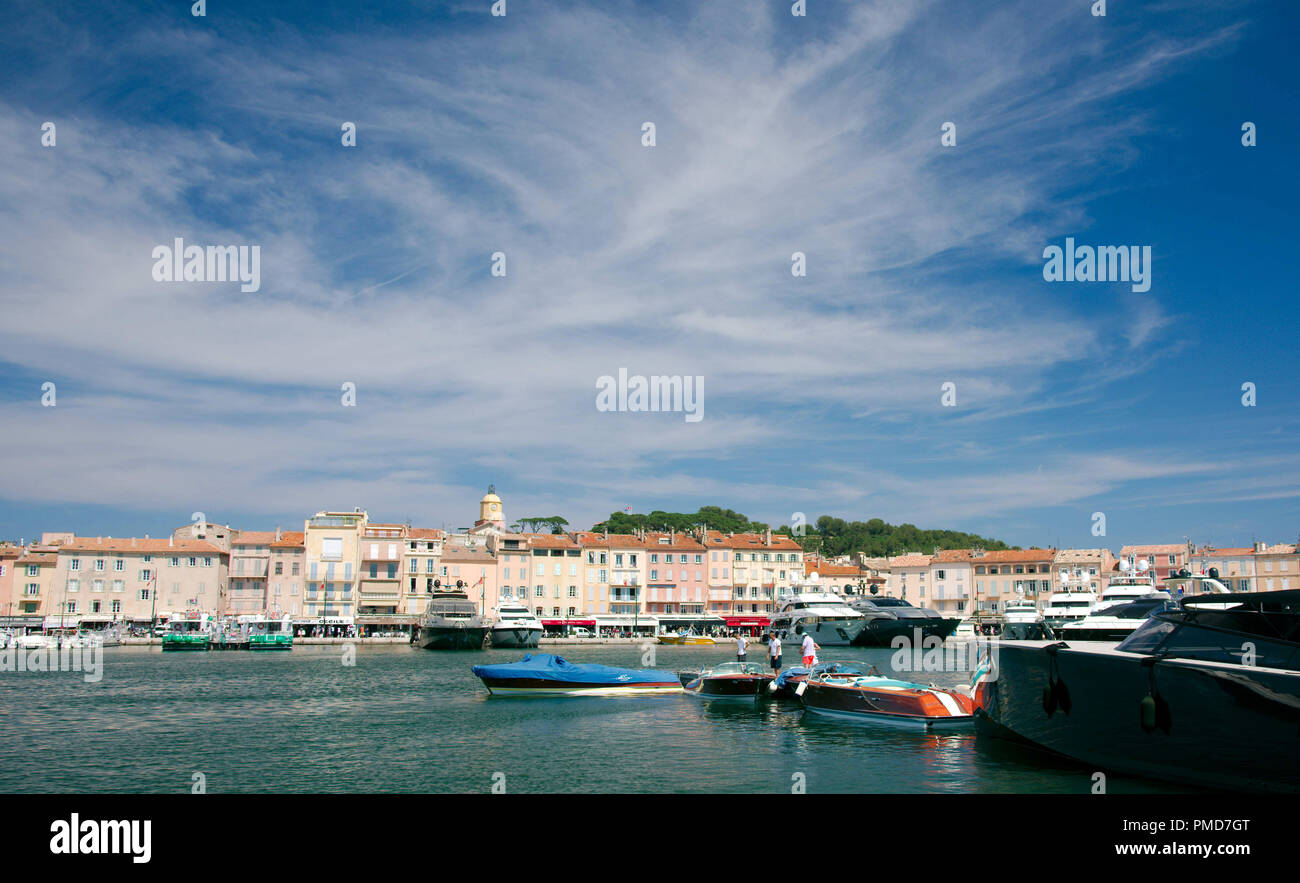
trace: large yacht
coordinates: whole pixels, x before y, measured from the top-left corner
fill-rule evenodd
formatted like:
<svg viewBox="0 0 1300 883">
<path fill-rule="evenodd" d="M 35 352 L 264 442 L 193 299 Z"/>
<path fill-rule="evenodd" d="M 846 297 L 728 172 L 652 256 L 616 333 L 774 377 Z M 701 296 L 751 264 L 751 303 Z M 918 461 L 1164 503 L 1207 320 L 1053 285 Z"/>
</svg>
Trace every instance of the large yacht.
<svg viewBox="0 0 1300 883">
<path fill-rule="evenodd" d="M 1089 614 L 1097 614 L 1109 608 L 1141 599 L 1150 599 L 1155 595 L 1167 600 L 1171 597 L 1167 592 L 1157 590 L 1153 576 L 1144 569 L 1140 571 L 1126 571 L 1120 576 L 1112 577 L 1108 585 L 1101 593 Z"/>
<path fill-rule="evenodd" d="M 537 648 L 543 631 L 542 623 L 533 614 L 526 605 L 522 603 L 502 600 L 495 609 L 495 621 L 490 630 L 492 646 L 498 648 Z"/>
<path fill-rule="evenodd" d="M 820 646 L 847 646 L 852 644 L 868 624 L 868 618 L 853 608 L 839 595 L 812 586 L 792 587 L 791 592 L 778 598 L 779 608 L 771 619 L 770 631 L 787 644 L 798 644 L 806 633 Z M 816 573 L 811 578 L 816 581 Z"/>
<path fill-rule="evenodd" d="M 1183 598 L 1177 609 L 1154 611 L 1119 645 L 1032 641 L 1000 643 L 990 675 L 974 683 L 977 724 L 988 735 L 1031 744 L 1079 761 L 1088 769 L 1137 775 L 1238 792 L 1245 790 L 1300 792 L 1300 765 L 1296 764 L 1297 724 L 1300 719 L 1300 590 L 1259 593 L 1203 594 Z"/>
<path fill-rule="evenodd" d="M 419 623 L 416 642 L 421 649 L 479 649 L 483 647 L 489 631 L 487 620 L 479 614 L 477 604 L 469 599 L 464 590 L 439 590 L 433 595 Z"/>
<path fill-rule="evenodd" d="M 1080 620 L 1088 615 L 1097 602 L 1096 592 L 1066 589 L 1052 593 L 1042 611 L 1043 622 L 1050 628 L 1057 629 L 1069 622 Z"/>
<path fill-rule="evenodd" d="M 1039 612 L 1034 601 L 1026 599 L 1021 593 L 1016 600 L 1008 602 L 1003 609 L 1003 625 L 1001 635 L 1003 639 L 1014 640 L 1041 639 L 1047 636 L 1043 615 Z"/>
<path fill-rule="evenodd" d="M 866 627 L 860 632 L 853 643 L 860 646 L 889 647 L 894 636 L 903 635 L 910 640 L 914 639 L 916 630 L 920 629 L 922 639 L 933 636 L 943 639 L 952 635 L 959 622 L 957 618 L 945 618 L 937 610 L 915 607 L 902 598 L 864 595 L 845 596 L 849 606 L 867 619 Z"/>
</svg>

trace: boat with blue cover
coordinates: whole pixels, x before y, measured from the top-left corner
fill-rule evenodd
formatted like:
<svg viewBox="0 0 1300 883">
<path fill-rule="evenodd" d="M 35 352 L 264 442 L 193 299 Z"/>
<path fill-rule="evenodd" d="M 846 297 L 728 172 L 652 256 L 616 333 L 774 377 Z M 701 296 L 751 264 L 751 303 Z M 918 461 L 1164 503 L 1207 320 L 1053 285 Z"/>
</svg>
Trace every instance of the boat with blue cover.
<svg viewBox="0 0 1300 883">
<path fill-rule="evenodd" d="M 651 669 L 634 670 L 598 664 L 572 663 L 560 656 L 544 654 L 526 654 L 522 660 L 512 663 L 473 666 L 471 670 L 484 684 L 492 695 L 578 696 L 582 695 L 611 696 L 653 693 L 681 693 L 682 686 L 677 676 L 670 672 Z"/>
<path fill-rule="evenodd" d="M 832 661 L 815 664 L 812 668 L 797 666 L 783 669 L 768 686 L 768 693 L 777 698 L 799 699 L 801 695 L 797 691 L 798 686 L 810 676 L 825 673 L 846 675 L 879 676 L 880 672 L 872 664 L 853 661 Z"/>
</svg>

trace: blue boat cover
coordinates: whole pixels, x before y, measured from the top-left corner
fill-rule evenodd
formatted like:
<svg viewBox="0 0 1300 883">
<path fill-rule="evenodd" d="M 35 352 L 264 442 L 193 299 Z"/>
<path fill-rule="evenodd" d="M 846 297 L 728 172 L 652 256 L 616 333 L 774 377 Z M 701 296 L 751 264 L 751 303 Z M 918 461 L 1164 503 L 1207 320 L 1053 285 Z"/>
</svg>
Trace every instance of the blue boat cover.
<svg viewBox="0 0 1300 883">
<path fill-rule="evenodd" d="M 675 683 L 679 680 L 670 672 L 654 670 L 633 670 L 597 664 L 573 664 L 559 656 L 544 654 L 526 654 L 521 661 L 513 663 L 472 666 L 472 672 L 480 678 L 501 679 L 534 679 L 581 683 L 619 685 L 633 683 Z"/>
<path fill-rule="evenodd" d="M 774 683 L 778 689 L 786 686 L 789 678 L 795 676 L 801 676 L 806 675 L 810 672 L 809 668 L 797 666 L 782 670 L 776 678 Z"/>
</svg>

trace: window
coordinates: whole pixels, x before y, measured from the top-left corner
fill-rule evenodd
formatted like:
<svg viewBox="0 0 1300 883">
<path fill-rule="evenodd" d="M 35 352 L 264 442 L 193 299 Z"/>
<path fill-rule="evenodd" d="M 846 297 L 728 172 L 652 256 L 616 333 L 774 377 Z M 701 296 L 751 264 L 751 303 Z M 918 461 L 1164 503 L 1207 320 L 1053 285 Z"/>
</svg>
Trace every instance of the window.
<svg viewBox="0 0 1300 883">
<path fill-rule="evenodd" d="M 95 559 L 95 572 L 103 572 L 105 569 L 105 559 Z"/>
<path fill-rule="evenodd" d="M 25 594 L 28 596 L 34 596 L 39 594 L 39 583 L 28 583 L 25 588 Z"/>
<path fill-rule="evenodd" d="M 274 575 L 283 575 L 283 561 L 276 561 L 274 565 Z"/>
<path fill-rule="evenodd" d="M 119 572 L 123 571 L 125 562 L 123 558 L 118 558 L 114 560 L 114 571 Z"/>
<path fill-rule="evenodd" d="M 321 545 L 321 560 L 342 561 L 342 538 L 322 538 Z M 372 557 L 377 557 L 377 547 L 372 546 Z"/>
<path fill-rule="evenodd" d="M 80 568 L 80 560 L 75 558 L 70 560 L 69 569 L 72 571 L 78 571 Z"/>
<path fill-rule="evenodd" d="M 152 569 L 142 569 L 139 574 L 139 580 L 145 582 L 152 580 L 154 575 Z"/>
<path fill-rule="evenodd" d="M 79 580 L 75 579 L 70 579 L 67 584 L 69 592 L 73 592 L 74 593 L 79 591 Z"/>
</svg>

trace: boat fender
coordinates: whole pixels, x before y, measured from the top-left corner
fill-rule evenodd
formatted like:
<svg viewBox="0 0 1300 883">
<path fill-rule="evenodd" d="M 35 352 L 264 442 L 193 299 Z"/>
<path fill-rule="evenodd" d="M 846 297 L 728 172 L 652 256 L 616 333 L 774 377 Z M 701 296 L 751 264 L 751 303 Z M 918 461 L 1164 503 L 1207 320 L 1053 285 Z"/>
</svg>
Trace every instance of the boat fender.
<svg viewBox="0 0 1300 883">
<path fill-rule="evenodd" d="M 802 697 L 806 689 L 807 683 L 801 681 L 795 690 L 795 696 Z"/>
<path fill-rule="evenodd" d="M 1156 707 L 1154 699 L 1149 692 L 1140 702 L 1140 725 L 1143 731 L 1149 734 L 1153 732 L 1155 728 L 1156 712 Z"/>
<path fill-rule="evenodd" d="M 767 688 L 768 692 L 772 693 L 776 692 L 778 688 L 777 684 L 775 680 L 769 682 Z"/>
</svg>

